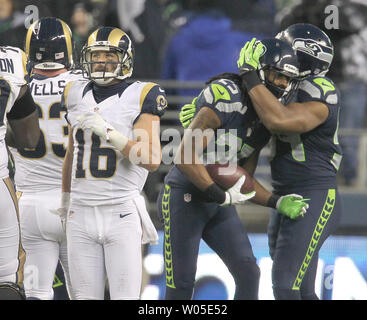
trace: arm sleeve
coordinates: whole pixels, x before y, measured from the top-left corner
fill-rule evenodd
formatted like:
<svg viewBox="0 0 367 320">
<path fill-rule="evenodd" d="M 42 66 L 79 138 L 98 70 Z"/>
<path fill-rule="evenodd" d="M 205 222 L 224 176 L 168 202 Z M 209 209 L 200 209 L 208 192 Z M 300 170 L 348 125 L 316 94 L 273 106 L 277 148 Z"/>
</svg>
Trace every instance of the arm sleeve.
<svg viewBox="0 0 367 320">
<path fill-rule="evenodd" d="M 318 101 L 327 104 L 334 105 L 339 104 L 339 95 L 338 91 L 333 82 L 329 79 L 325 77 L 312 77 L 301 82 L 298 92 L 298 102 Z"/>
<path fill-rule="evenodd" d="M 270 132 L 264 125 L 260 123 L 255 127 L 250 135 L 250 136 L 245 138 L 245 143 L 257 150 L 262 149 L 268 143 L 270 139 L 272 134 Z"/>
<path fill-rule="evenodd" d="M 139 119 L 140 115 L 145 113 L 155 115 L 160 117 L 164 114 L 166 110 L 168 105 L 166 96 L 165 92 L 158 84 L 152 83 L 147 83 L 144 87 L 141 94 L 140 99 L 140 112 L 136 118 L 135 117 L 134 124 Z"/>
<path fill-rule="evenodd" d="M 27 86 L 27 89 L 25 93 L 20 99 L 16 100 L 12 108 L 8 114 L 7 113 L 7 118 L 12 120 L 21 119 L 26 117 L 32 113 L 37 109 L 37 105 L 35 104 L 29 88 Z"/>
<path fill-rule="evenodd" d="M 243 165 L 255 150 L 260 150 L 264 148 L 270 140 L 270 139 L 272 135 L 268 129 L 262 124 L 258 123 L 249 136 L 245 138 L 242 149 L 241 149 L 239 165 Z"/>
<path fill-rule="evenodd" d="M 302 103 L 303 102 L 315 101 L 320 102 L 327 106 L 329 110 L 329 118 L 336 112 L 340 103 L 340 94 L 338 90 L 334 84 L 331 80 L 325 77 L 311 77 L 301 82 L 298 94 L 298 102 Z"/>
</svg>

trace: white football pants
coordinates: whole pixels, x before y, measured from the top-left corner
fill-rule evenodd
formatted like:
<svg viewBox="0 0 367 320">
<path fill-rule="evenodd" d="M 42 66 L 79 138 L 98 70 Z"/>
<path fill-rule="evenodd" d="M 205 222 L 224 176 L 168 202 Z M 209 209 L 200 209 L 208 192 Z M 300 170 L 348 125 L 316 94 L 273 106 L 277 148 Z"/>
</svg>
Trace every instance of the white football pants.
<svg viewBox="0 0 367 320">
<path fill-rule="evenodd" d="M 46 192 L 30 193 L 22 193 L 19 199 L 20 220 L 22 241 L 27 257 L 24 269 L 25 278 L 24 283 L 25 292 L 27 297 L 33 297 L 44 300 L 50 300 L 53 296 L 52 286 L 59 259 L 64 271 L 66 285 L 70 298 L 73 298 L 68 269 L 66 235 L 62 228 L 60 217 L 49 211 L 59 209 L 61 198 L 61 189 L 52 189 Z"/>
<path fill-rule="evenodd" d="M 137 207 L 133 201 L 129 200 L 120 205 L 89 207 L 76 205 L 72 203 L 68 215 L 66 228 L 68 243 L 68 251 L 71 280 L 76 299 L 83 300 L 103 300 L 105 291 L 106 275 L 108 280 L 111 300 L 139 299 L 142 276 L 142 231 L 141 222 Z"/>
<path fill-rule="evenodd" d="M 18 204 L 13 186 L 9 178 L 0 179 L 0 282 L 10 282 L 17 283 L 21 285 L 23 281 L 23 267 L 25 258 L 25 254 L 20 241 L 18 215 Z"/>
</svg>

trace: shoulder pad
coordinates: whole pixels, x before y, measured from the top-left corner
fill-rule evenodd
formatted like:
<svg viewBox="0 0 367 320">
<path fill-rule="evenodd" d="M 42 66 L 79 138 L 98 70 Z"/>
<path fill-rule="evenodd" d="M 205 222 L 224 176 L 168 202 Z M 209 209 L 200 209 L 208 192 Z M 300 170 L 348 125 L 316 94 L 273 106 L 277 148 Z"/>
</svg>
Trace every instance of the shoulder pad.
<svg viewBox="0 0 367 320">
<path fill-rule="evenodd" d="M 21 49 L 15 47 L 7 46 L 5 47 L 0 47 L 0 56 L 2 64 L 1 67 L 1 77 L 9 80 L 13 84 L 17 86 L 21 86 L 27 83 L 28 78 L 27 65 L 27 58 L 25 54 Z"/>
<path fill-rule="evenodd" d="M 67 83 L 64 90 L 63 97 L 62 97 L 65 107 L 70 107 L 69 101 L 71 96 L 74 103 L 75 98 L 79 96 L 81 97 L 84 89 L 88 81 L 84 79 L 75 79 L 77 80 L 67 82 Z"/>
<path fill-rule="evenodd" d="M 209 107 L 218 112 L 227 114 L 228 115 L 234 112 L 238 112 L 243 115 L 247 110 L 247 106 L 243 104 L 241 97 L 241 91 L 239 87 L 232 81 L 227 79 L 220 79 L 212 82 L 200 93 L 198 100 L 196 104 L 198 109 L 204 106 Z"/>
<path fill-rule="evenodd" d="M 220 79 L 214 81 L 207 85 L 207 86 L 202 92 L 205 102 L 210 105 L 214 105 L 221 102 L 223 103 L 234 102 L 241 102 L 241 97 L 240 90 L 236 84 L 232 81 L 227 79 Z"/>
<path fill-rule="evenodd" d="M 324 77 L 317 77 L 312 80 L 313 82 L 314 83 L 322 90 L 324 95 L 331 91 L 335 91 L 335 87 L 331 80 Z"/>
<path fill-rule="evenodd" d="M 214 102 L 216 102 L 220 100 L 225 100 L 229 101 L 231 98 L 229 93 L 226 87 L 221 84 L 216 83 L 212 83 L 211 85 L 210 83 L 211 90 L 214 96 Z"/>
<path fill-rule="evenodd" d="M 85 79 L 82 74 L 83 73 L 79 72 L 70 71 L 66 73 L 65 76 L 68 80 L 69 81 L 74 81 L 78 80 L 83 81 L 88 81 L 88 79 Z"/>
<path fill-rule="evenodd" d="M 324 102 L 331 104 L 338 104 L 338 95 L 337 90 L 333 81 L 326 77 L 322 77 L 314 76 L 315 77 L 310 77 L 304 80 L 300 84 L 299 89 L 300 93 L 299 96 L 303 97 L 307 95 L 309 100 L 316 100 Z"/>
<path fill-rule="evenodd" d="M 65 107 L 69 106 L 68 105 L 68 100 L 70 89 L 73 83 L 73 81 L 71 81 L 67 83 L 64 89 L 64 91 L 62 97 L 62 101 Z"/>
</svg>

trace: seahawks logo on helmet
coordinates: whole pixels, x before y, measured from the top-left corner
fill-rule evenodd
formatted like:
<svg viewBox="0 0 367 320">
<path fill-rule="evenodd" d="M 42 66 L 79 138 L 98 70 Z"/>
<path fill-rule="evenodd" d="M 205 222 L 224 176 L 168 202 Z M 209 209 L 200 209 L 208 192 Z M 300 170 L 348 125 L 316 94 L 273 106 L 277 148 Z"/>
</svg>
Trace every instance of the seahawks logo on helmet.
<svg viewBox="0 0 367 320">
<path fill-rule="evenodd" d="M 311 39 L 296 38 L 293 42 L 292 47 L 296 50 L 298 50 L 310 55 L 311 55 L 321 60 L 331 63 L 333 56 L 333 50 L 331 47 L 323 46 L 316 42 L 315 40 Z"/>
<path fill-rule="evenodd" d="M 266 45 L 264 43 L 262 47 L 262 52 L 260 53 L 259 58 L 261 57 L 266 53 L 267 49 Z M 256 41 L 255 45 L 256 44 L 262 42 L 260 41 Z"/>
</svg>

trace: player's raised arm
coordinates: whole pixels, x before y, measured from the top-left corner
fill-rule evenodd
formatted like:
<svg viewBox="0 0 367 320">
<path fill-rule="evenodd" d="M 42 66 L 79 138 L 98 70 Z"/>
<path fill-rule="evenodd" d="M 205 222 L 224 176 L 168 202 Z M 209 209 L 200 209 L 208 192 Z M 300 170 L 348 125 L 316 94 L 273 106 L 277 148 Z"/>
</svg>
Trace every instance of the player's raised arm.
<svg viewBox="0 0 367 320">
<path fill-rule="evenodd" d="M 297 85 L 297 79 L 298 71 L 296 54 L 290 45 L 283 40 L 275 39 L 268 39 L 261 42 L 248 42 L 241 52 L 238 64 L 243 81 L 256 111 L 266 127 L 273 133 L 301 133 L 309 131 L 317 127 L 327 119 L 329 112 L 328 107 L 323 103 L 314 99 L 310 101 L 302 103 L 291 103 L 286 106 L 282 103 L 281 98 L 285 99 L 294 93 L 294 89 Z M 273 64 L 272 68 L 265 68 L 266 62 L 260 52 L 269 50 L 276 52 L 283 58 Z"/>
<path fill-rule="evenodd" d="M 300 133 L 307 132 L 317 127 L 327 119 L 329 112 L 327 106 L 321 102 L 313 101 L 302 103 L 291 103 L 286 106 L 281 103 L 264 85 L 259 85 L 252 88 L 249 92 L 250 97 L 259 116 L 262 120 L 265 126 L 273 133 Z M 275 84 L 279 81 L 275 79 Z"/>
</svg>

